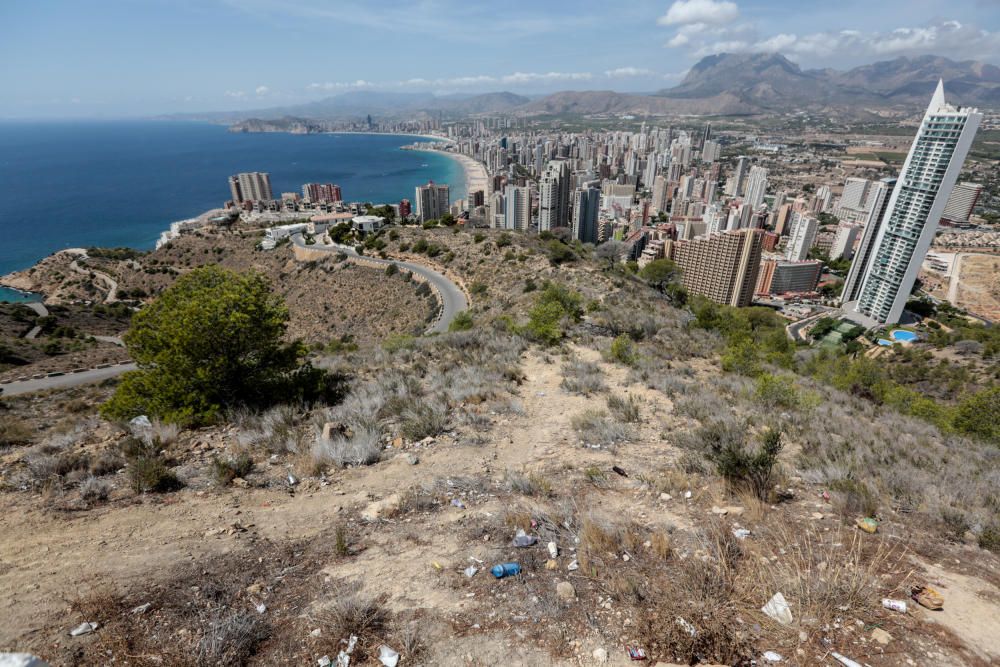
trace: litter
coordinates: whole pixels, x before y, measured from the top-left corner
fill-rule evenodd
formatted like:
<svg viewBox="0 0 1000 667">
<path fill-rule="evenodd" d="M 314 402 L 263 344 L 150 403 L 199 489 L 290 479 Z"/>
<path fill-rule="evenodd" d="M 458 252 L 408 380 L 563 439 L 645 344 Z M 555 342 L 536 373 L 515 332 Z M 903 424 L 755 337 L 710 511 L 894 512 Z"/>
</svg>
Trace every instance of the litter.
<svg viewBox="0 0 1000 667">
<path fill-rule="evenodd" d="M 890 599 L 886 598 L 882 600 L 882 607 L 902 613 L 907 613 L 907 602 L 903 600 Z"/>
<path fill-rule="evenodd" d="M 386 645 L 379 645 L 379 659 L 385 667 L 396 667 L 399 661 L 400 657 L 399 653 L 395 651 Z"/>
<path fill-rule="evenodd" d="M 469 578 L 473 577 L 479 570 L 474 566 L 468 566 L 464 571 L 465 576 Z"/>
<path fill-rule="evenodd" d="M 749 529 L 741 528 L 737 528 L 732 531 L 734 536 L 738 539 L 745 539 L 751 535 L 751 531 Z"/>
<path fill-rule="evenodd" d="M 329 667 L 332 665 L 332 661 L 328 655 L 324 655 L 316 661 L 319 667 Z"/>
<path fill-rule="evenodd" d="M 831 652 L 831 656 L 839 662 L 846 667 L 862 667 L 861 664 L 843 655 L 836 652 Z"/>
<path fill-rule="evenodd" d="M 263 614 L 266 612 L 267 608 L 265 604 L 263 603 L 258 603 L 260 604 L 255 604 L 255 608 L 256 610 L 259 614 Z"/>
<path fill-rule="evenodd" d="M 513 541 L 513 546 L 518 547 L 527 547 L 532 546 L 538 542 L 537 536 L 527 535 L 523 529 L 519 528 Z"/>
<path fill-rule="evenodd" d="M 646 660 L 646 655 L 643 649 L 639 647 L 635 646 L 626 646 L 627 653 L 631 660 L 637 661 Z"/>
<path fill-rule="evenodd" d="M 776 652 L 772 651 L 765 651 L 762 656 L 765 661 L 775 663 L 783 661 L 783 656 Z"/>
<path fill-rule="evenodd" d="M 463 509 L 466 507 L 464 503 L 460 500 L 454 497 L 451 501 L 451 505 L 458 508 Z"/>
<path fill-rule="evenodd" d="M 943 596 L 936 590 L 927 586 L 916 586 L 911 589 L 911 596 L 914 601 L 928 609 L 933 610 L 942 610 L 944 601 Z"/>
<path fill-rule="evenodd" d="M 521 568 L 519 564 L 511 562 L 497 565 L 491 568 L 491 573 L 495 578 L 499 579 L 520 574 Z"/>
<path fill-rule="evenodd" d="M 136 615 L 142 614 L 149 610 L 152 606 L 152 602 L 148 602 L 133 608 L 130 613 Z"/>
<path fill-rule="evenodd" d="M 0 653 L 0 667 L 50 667 L 49 663 L 42 660 L 36 656 L 26 653 Z"/>
<path fill-rule="evenodd" d="M 443 566 L 437 561 L 432 561 L 431 564 L 434 569 L 438 571 L 442 571 L 443 570 Z"/>
<path fill-rule="evenodd" d="M 878 522 L 873 518 L 859 518 L 856 522 L 857 527 L 866 532 L 872 534 L 876 533 L 878 529 Z"/>
<path fill-rule="evenodd" d="M 686 499 L 691 499 L 692 497 L 692 492 L 689 490 L 683 494 L 683 497 Z"/>
<path fill-rule="evenodd" d="M 697 631 L 695 627 L 690 623 L 681 617 L 677 617 L 676 621 L 679 626 L 692 637 L 694 637 L 697 635 Z"/>
<path fill-rule="evenodd" d="M 790 625 L 793 621 L 793 617 L 789 605 L 781 592 L 778 592 L 760 609 L 771 618 L 784 625 Z"/>
<path fill-rule="evenodd" d="M 70 636 L 76 637 L 91 633 L 99 627 L 99 623 L 95 622 L 84 622 L 69 632 Z"/>
<path fill-rule="evenodd" d="M 574 571 L 578 569 L 579 567 L 577 559 L 573 559 L 569 564 L 567 567 L 568 572 L 569 571 Z"/>
<path fill-rule="evenodd" d="M 615 473 L 623 477 L 628 477 L 628 474 L 621 467 L 617 466 L 613 466 L 612 469 Z"/>
<path fill-rule="evenodd" d="M 549 542 L 547 546 L 549 554 L 554 560 L 558 555 L 558 545 L 554 542 Z"/>
<path fill-rule="evenodd" d="M 287 482 L 289 486 L 293 487 L 299 484 L 299 480 L 293 473 L 288 473 L 287 478 Z"/>
</svg>

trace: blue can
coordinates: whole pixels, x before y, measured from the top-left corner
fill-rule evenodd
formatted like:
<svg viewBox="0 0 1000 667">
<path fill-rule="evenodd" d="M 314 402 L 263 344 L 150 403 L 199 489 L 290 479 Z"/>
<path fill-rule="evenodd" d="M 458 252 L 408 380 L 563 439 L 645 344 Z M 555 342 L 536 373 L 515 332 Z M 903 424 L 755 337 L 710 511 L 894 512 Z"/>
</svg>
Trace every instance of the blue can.
<svg viewBox="0 0 1000 667">
<path fill-rule="evenodd" d="M 511 562 L 497 565 L 491 568 L 491 573 L 495 578 L 500 579 L 509 576 L 514 576 L 520 574 L 521 568 L 519 564 Z"/>
</svg>

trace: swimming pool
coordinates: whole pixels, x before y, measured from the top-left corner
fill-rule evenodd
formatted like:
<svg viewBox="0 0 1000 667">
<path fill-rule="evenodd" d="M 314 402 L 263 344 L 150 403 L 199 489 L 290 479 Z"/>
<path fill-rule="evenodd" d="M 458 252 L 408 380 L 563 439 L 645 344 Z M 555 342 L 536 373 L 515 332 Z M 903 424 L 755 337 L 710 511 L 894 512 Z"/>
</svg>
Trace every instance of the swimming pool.
<svg viewBox="0 0 1000 667">
<path fill-rule="evenodd" d="M 890 332 L 890 337 L 897 342 L 912 342 L 918 339 L 918 335 L 916 333 L 901 329 L 897 329 Z"/>
</svg>

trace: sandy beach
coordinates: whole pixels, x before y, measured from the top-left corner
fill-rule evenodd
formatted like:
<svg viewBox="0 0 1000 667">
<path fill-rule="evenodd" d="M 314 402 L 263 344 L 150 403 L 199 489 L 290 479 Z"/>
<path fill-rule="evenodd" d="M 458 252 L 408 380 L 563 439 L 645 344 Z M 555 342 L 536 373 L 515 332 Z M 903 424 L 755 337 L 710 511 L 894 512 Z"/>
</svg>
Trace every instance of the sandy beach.
<svg viewBox="0 0 1000 667">
<path fill-rule="evenodd" d="M 484 196 L 489 193 L 489 177 L 485 165 L 471 157 L 465 155 L 445 152 L 445 154 L 449 155 L 458 160 L 464 169 L 466 182 L 466 199 L 472 192 L 483 190 Z"/>
</svg>

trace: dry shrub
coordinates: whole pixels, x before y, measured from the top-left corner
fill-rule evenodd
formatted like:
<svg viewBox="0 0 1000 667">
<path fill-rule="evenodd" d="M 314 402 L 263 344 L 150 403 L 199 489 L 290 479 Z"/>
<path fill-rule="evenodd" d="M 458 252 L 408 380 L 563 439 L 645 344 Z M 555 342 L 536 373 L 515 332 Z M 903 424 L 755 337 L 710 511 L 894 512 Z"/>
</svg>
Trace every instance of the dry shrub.
<svg viewBox="0 0 1000 667">
<path fill-rule="evenodd" d="M 347 639 L 353 635 L 358 637 L 358 644 L 352 655 L 352 662 L 363 664 L 369 653 L 373 653 L 385 639 L 392 615 L 386 606 L 388 598 L 385 594 L 376 596 L 363 592 L 359 582 L 341 584 L 330 596 L 331 600 L 316 612 L 316 619 L 323 631 L 323 636 L 334 642 Z"/>
<path fill-rule="evenodd" d="M 580 361 L 573 361 L 563 366 L 563 379 L 560 386 L 567 392 L 588 396 L 606 389 L 603 372 L 599 365 L 590 362 Z"/>
<path fill-rule="evenodd" d="M 506 483 L 509 489 L 513 492 L 528 496 L 544 497 L 548 497 L 552 496 L 554 492 L 551 482 L 540 474 L 536 473 L 525 474 L 515 471 L 508 470 L 506 474 Z"/>
<path fill-rule="evenodd" d="M 583 518 L 579 531 L 578 560 L 581 569 L 586 575 L 595 576 L 626 552 L 634 555 L 643 541 L 641 529 L 633 523 L 610 520 L 590 515 Z"/>
<path fill-rule="evenodd" d="M 670 558 L 673 553 L 672 543 L 668 533 L 664 531 L 658 531 L 653 533 L 650 539 L 650 547 L 653 553 L 658 557 L 665 560 Z"/>
<path fill-rule="evenodd" d="M 230 611 L 211 621 L 199 644 L 198 651 L 198 662 L 202 664 L 223 665 L 242 665 L 257 652 L 258 647 L 271 635 L 271 628 L 265 617 L 253 611 Z"/>
</svg>

